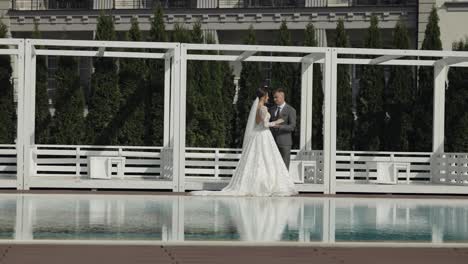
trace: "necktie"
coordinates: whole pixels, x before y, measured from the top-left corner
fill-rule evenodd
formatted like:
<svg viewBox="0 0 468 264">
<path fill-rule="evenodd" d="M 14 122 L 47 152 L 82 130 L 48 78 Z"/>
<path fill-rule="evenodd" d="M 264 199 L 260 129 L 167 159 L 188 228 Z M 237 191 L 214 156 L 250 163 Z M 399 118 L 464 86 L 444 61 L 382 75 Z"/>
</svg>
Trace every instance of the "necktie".
<svg viewBox="0 0 468 264">
<path fill-rule="evenodd" d="M 277 110 L 275 115 L 276 119 L 278 119 L 281 109 L 281 107 L 277 107 Z"/>
</svg>

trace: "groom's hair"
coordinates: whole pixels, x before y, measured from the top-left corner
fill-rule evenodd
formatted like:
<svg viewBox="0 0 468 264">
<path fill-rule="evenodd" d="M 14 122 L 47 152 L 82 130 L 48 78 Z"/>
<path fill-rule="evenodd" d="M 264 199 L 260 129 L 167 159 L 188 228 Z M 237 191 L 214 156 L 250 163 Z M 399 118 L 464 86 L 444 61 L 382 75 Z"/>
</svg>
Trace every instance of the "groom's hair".
<svg viewBox="0 0 468 264">
<path fill-rule="evenodd" d="M 286 98 L 286 94 L 284 90 L 285 89 L 280 88 L 278 88 L 274 90 L 273 94 L 279 93 L 283 93 L 283 94 Z"/>
</svg>

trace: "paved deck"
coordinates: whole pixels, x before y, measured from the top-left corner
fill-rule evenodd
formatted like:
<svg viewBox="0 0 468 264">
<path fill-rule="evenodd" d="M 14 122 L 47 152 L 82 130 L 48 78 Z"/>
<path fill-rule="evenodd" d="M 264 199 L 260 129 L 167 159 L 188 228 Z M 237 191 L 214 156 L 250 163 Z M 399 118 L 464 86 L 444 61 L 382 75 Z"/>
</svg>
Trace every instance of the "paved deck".
<svg viewBox="0 0 468 264">
<path fill-rule="evenodd" d="M 346 264 L 350 263 L 369 264 L 430 264 L 435 263 L 458 264 L 468 264 L 468 249 L 444 248 L 431 249 L 427 248 L 328 248 L 306 247 L 216 247 L 194 246 L 83 246 L 45 245 L 0 245 L 0 264 L 7 264 L 90 264 L 95 263 L 102 264 L 106 263 L 119 264 L 123 263 L 140 264 L 190 264 L 209 264 L 213 263 L 232 264 L 262 263 L 273 264 L 285 263 L 290 264 L 314 263 L 321 264 Z"/>
</svg>

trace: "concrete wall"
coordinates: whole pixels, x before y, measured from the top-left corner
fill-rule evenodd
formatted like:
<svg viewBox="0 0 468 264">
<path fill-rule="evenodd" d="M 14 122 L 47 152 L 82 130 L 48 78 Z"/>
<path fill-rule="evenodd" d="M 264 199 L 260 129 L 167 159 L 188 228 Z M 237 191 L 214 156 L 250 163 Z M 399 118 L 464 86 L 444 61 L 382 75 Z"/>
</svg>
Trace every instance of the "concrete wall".
<svg viewBox="0 0 468 264">
<path fill-rule="evenodd" d="M 6 15 L 7 12 L 10 7 L 10 1 L 8 0 L 0 0 L 0 18 L 4 24 L 8 26 L 8 29 L 10 25 L 9 20 Z"/>
<path fill-rule="evenodd" d="M 452 43 L 468 37 L 468 1 L 463 1 L 431 0 L 419 0 L 418 21 L 418 48 L 420 48 L 424 39 L 424 35 L 428 20 L 429 15 L 432 8 L 434 5 L 438 10 L 439 19 L 439 24 L 441 35 L 442 46 L 444 50 L 452 50 Z"/>
<path fill-rule="evenodd" d="M 441 38 L 444 51 L 445 50 L 451 50 L 453 42 L 468 38 L 468 2 L 460 3 L 455 5 L 451 5 L 451 3 L 444 3 L 447 2 L 454 2 L 452 1 L 447 1 L 437 0 L 438 13 L 440 20 L 439 24 L 441 32 Z"/>
</svg>

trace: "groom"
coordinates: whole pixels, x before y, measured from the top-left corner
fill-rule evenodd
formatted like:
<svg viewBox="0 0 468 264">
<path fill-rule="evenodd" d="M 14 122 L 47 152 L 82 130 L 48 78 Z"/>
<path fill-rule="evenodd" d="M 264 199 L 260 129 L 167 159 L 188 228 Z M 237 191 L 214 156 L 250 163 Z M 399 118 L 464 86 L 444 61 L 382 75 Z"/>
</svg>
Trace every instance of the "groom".
<svg viewBox="0 0 468 264">
<path fill-rule="evenodd" d="M 286 166 L 289 170 L 290 157 L 290 153 L 292 144 L 292 133 L 295 129 L 296 123 L 296 110 L 285 102 L 285 93 L 283 89 L 279 88 L 273 92 L 273 97 L 275 105 L 270 108 L 269 110 L 271 117 L 271 121 L 275 121 L 283 118 L 284 122 L 273 127 L 271 129 L 273 136 Z"/>
</svg>

